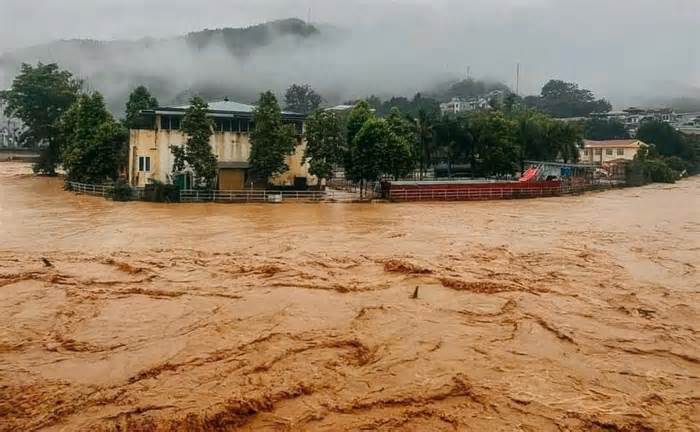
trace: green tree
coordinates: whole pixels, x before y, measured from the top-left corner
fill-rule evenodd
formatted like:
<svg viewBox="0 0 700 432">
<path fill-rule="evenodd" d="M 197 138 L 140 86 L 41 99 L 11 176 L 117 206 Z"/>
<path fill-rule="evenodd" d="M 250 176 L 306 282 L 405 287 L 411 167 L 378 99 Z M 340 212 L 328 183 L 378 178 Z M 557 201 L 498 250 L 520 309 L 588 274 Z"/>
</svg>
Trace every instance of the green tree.
<svg viewBox="0 0 700 432">
<path fill-rule="evenodd" d="M 550 157 L 550 152 L 548 148 L 548 143 L 545 137 L 546 130 L 548 126 L 544 116 L 532 110 L 526 110 L 521 112 L 515 117 L 516 125 L 516 139 L 519 144 L 520 156 L 520 169 L 523 173 L 525 169 L 525 160 L 546 160 Z"/>
<path fill-rule="evenodd" d="M 267 182 L 272 177 L 288 170 L 286 158 L 294 152 L 297 141 L 296 131 L 293 126 L 283 122 L 281 110 L 276 98 L 272 92 L 268 91 L 261 95 L 253 114 L 254 127 L 250 134 L 251 148 L 250 157 L 251 173 L 256 180 Z"/>
<path fill-rule="evenodd" d="M 138 129 L 147 126 L 146 124 L 140 115 L 140 112 L 144 110 L 152 110 L 157 108 L 159 104 L 156 98 L 151 95 L 147 88 L 143 86 L 139 86 L 132 91 L 126 104 L 125 118 L 124 123 L 125 127 L 129 129 Z"/>
<path fill-rule="evenodd" d="M 375 117 L 371 110 L 369 103 L 365 101 L 361 101 L 356 104 L 349 114 L 346 127 L 347 131 L 347 141 L 350 145 L 354 140 L 355 136 L 363 126 L 367 120 Z"/>
<path fill-rule="evenodd" d="M 560 80 L 551 80 L 543 87 L 539 97 L 529 97 L 525 98 L 525 103 L 545 113 L 557 118 L 578 117 L 587 116 L 595 112 L 609 112 L 612 108 L 609 102 L 604 99 L 596 100 L 592 92 L 586 89 L 580 89 L 578 85 L 574 83 L 565 82 Z"/>
<path fill-rule="evenodd" d="M 65 114 L 62 119 L 60 128 L 66 140 L 62 157 L 63 165 L 69 180 L 87 183 L 101 183 L 108 179 L 117 180 L 122 165 L 120 159 L 120 153 L 127 140 L 127 134 L 123 127 L 116 122 L 106 109 L 103 97 L 98 91 L 94 93 L 81 95 L 78 99 Z"/>
<path fill-rule="evenodd" d="M 370 181 L 377 181 L 381 175 L 384 168 L 391 165 L 391 162 L 380 160 L 385 156 L 384 152 L 389 135 L 393 135 L 386 121 L 371 116 L 363 125 L 357 133 L 349 147 L 348 156 L 346 159 L 346 177 L 351 180 L 360 184 L 361 195 L 364 195 L 365 184 Z"/>
<path fill-rule="evenodd" d="M 433 159 L 435 152 L 434 126 L 436 122 L 434 116 L 423 109 L 420 109 L 416 118 L 416 133 L 417 137 L 416 141 L 417 147 L 414 152 L 414 157 L 418 159 L 418 164 L 421 180 L 428 166 L 432 165 Z"/>
<path fill-rule="evenodd" d="M 453 176 L 453 165 L 459 163 L 469 161 L 471 165 L 470 168 L 473 176 L 476 169 L 476 151 L 474 137 L 471 128 L 471 117 L 461 116 L 443 116 L 441 120 L 435 125 L 435 134 L 438 144 L 437 149 L 442 162 L 446 163 L 447 167 L 448 176 Z"/>
<path fill-rule="evenodd" d="M 20 74 L 14 79 L 10 89 L 0 93 L 0 98 L 5 104 L 5 115 L 19 119 L 25 124 L 26 130 L 20 138 L 24 143 L 36 148 L 42 144 L 39 161 L 34 165 L 35 172 L 48 175 L 54 175 L 62 152 L 58 131 L 60 119 L 76 100 L 82 83 L 74 78 L 70 72 L 59 69 L 58 65 L 38 63 L 35 67 L 28 64 L 22 64 Z"/>
<path fill-rule="evenodd" d="M 592 119 L 587 119 L 584 124 L 584 135 L 586 139 L 593 140 L 605 140 L 628 139 L 630 138 L 629 134 L 622 122 L 612 119 L 602 119 L 594 118 Z"/>
<path fill-rule="evenodd" d="M 302 85 L 294 84 L 285 92 L 285 109 L 293 112 L 306 114 L 318 109 L 323 101 L 323 98 L 318 94 L 307 84 Z"/>
<path fill-rule="evenodd" d="M 210 144 L 210 139 L 213 134 L 211 120 L 207 117 L 208 105 L 201 97 L 193 97 L 181 123 L 182 132 L 188 137 L 184 147 L 172 146 L 171 151 L 175 157 L 173 171 L 182 171 L 188 167 L 192 169 L 194 183 L 196 187 L 209 190 L 215 187 L 217 171 L 217 161 Z"/>
<path fill-rule="evenodd" d="M 406 118 L 398 108 L 394 107 L 387 118 L 386 123 L 391 134 L 387 134 L 384 140 L 382 163 L 383 162 L 382 170 L 384 174 L 391 175 L 395 180 L 404 177 L 412 171 L 414 167 L 414 161 L 412 151 L 417 141 L 416 127 L 415 122 Z"/>
<path fill-rule="evenodd" d="M 369 162 L 363 159 L 363 155 L 368 152 L 364 149 L 358 148 L 355 138 L 359 132 L 368 121 L 376 118 L 371 109 L 368 101 L 359 101 L 353 108 L 347 118 L 346 123 L 346 132 L 347 136 L 346 143 L 347 147 L 343 163 L 346 178 L 361 185 L 361 195 L 363 192 L 363 188 L 365 176 L 365 172 L 368 171 L 367 164 Z"/>
<path fill-rule="evenodd" d="M 501 112 L 495 111 L 476 113 L 471 118 L 471 126 L 476 147 L 481 158 L 481 165 L 482 173 L 486 175 L 499 175 L 513 174 L 520 154 L 515 132 L 516 128 L 515 122 L 506 118 Z"/>
<path fill-rule="evenodd" d="M 574 162 L 578 162 L 580 155 L 580 149 L 583 142 L 582 134 L 577 124 L 558 121 L 552 121 L 550 120 L 547 125 L 546 132 L 546 139 L 549 144 L 550 152 L 545 160 L 562 159 L 565 163 Z"/>
<path fill-rule="evenodd" d="M 696 156 L 693 148 L 689 143 L 685 136 L 676 130 L 668 123 L 657 121 L 650 121 L 642 124 L 636 134 L 636 138 L 648 144 L 653 144 L 660 155 L 665 156 L 677 156 L 687 160 L 694 160 Z"/>
<path fill-rule="evenodd" d="M 345 146 L 345 132 L 341 120 L 337 114 L 329 111 L 316 111 L 307 118 L 305 135 L 307 142 L 304 157 L 309 163 L 309 172 L 320 179 L 331 179 L 335 167 L 343 162 L 343 153 Z"/>
</svg>

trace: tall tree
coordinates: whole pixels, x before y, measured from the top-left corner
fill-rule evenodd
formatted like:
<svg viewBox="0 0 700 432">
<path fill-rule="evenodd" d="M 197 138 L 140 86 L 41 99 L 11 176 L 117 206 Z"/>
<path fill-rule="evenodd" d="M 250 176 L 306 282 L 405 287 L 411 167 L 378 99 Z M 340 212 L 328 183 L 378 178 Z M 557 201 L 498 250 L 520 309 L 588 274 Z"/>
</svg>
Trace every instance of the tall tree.
<svg viewBox="0 0 700 432">
<path fill-rule="evenodd" d="M 609 102 L 604 99 L 596 100 L 592 92 L 586 89 L 580 89 L 578 84 L 566 82 L 559 80 L 551 80 L 542 88 L 540 97 L 529 97 L 525 98 L 525 103 L 547 114 L 560 118 L 589 116 L 588 115 L 595 112 L 609 112 L 612 108 Z"/>
<path fill-rule="evenodd" d="M 364 163 L 360 158 L 361 153 L 356 145 L 355 138 L 364 125 L 371 119 L 376 119 L 367 101 L 360 101 L 352 109 L 346 120 L 347 148 L 345 152 L 345 157 L 343 162 L 346 178 L 356 182 L 363 182 Z"/>
<path fill-rule="evenodd" d="M 371 110 L 369 103 L 365 101 L 361 101 L 356 104 L 349 114 L 347 121 L 347 141 L 350 145 L 354 140 L 355 136 L 368 119 L 375 117 Z"/>
<path fill-rule="evenodd" d="M 307 84 L 302 85 L 294 84 L 285 92 L 285 109 L 293 112 L 306 114 L 318 109 L 323 101 L 323 98 L 317 93 Z"/>
<path fill-rule="evenodd" d="M 423 109 L 420 109 L 416 118 L 417 147 L 414 152 L 414 156 L 417 158 L 421 179 L 423 178 L 426 168 L 431 165 L 435 150 L 434 128 L 435 120 L 433 116 Z"/>
<path fill-rule="evenodd" d="M 333 112 L 320 110 L 314 112 L 307 118 L 305 135 L 307 141 L 304 158 L 309 162 L 309 172 L 320 180 L 331 178 L 335 167 L 343 162 L 343 153 L 345 146 L 345 132 L 341 120 L 337 114 Z"/>
<path fill-rule="evenodd" d="M 82 83 L 74 78 L 70 72 L 59 69 L 58 65 L 39 63 L 35 66 L 22 64 L 20 73 L 14 80 L 10 89 L 0 93 L 0 98 L 5 104 L 5 115 L 19 119 L 26 125 L 26 130 L 20 138 L 24 143 L 37 148 L 42 143 L 40 159 L 34 166 L 35 172 L 54 176 L 56 168 L 60 161 L 61 150 L 58 135 L 59 121 L 64 114 L 76 100 Z"/>
<path fill-rule="evenodd" d="M 350 164 L 346 166 L 346 177 L 351 180 L 360 184 L 361 195 L 364 193 L 365 185 L 368 181 L 374 181 L 378 180 L 383 170 L 392 163 L 381 159 L 387 155 L 384 152 L 389 135 L 393 135 L 386 121 L 375 117 L 371 117 L 363 124 L 362 128 L 358 131 L 349 147 L 349 157 L 345 160 Z"/>
<path fill-rule="evenodd" d="M 577 124 L 573 123 L 549 120 L 546 124 L 545 138 L 549 145 L 549 150 L 545 160 L 561 159 L 564 163 L 578 162 L 580 155 L 580 149 L 583 143 L 583 135 Z"/>
<path fill-rule="evenodd" d="M 195 186 L 204 189 L 213 189 L 216 183 L 217 167 L 217 160 L 212 151 L 210 139 L 213 134 L 211 120 L 207 117 L 208 105 L 201 97 L 193 97 L 181 123 L 182 132 L 188 137 L 184 147 L 172 146 L 171 150 L 175 158 L 173 171 L 182 171 L 188 167 L 192 170 Z"/>
<path fill-rule="evenodd" d="M 140 115 L 140 111 L 156 109 L 159 105 L 157 99 L 153 97 L 145 86 L 139 86 L 132 91 L 126 104 L 124 125 L 129 129 L 137 129 L 147 126 L 147 125 Z"/>
<path fill-rule="evenodd" d="M 395 179 L 403 178 L 412 171 L 414 167 L 414 161 L 412 151 L 417 140 L 416 129 L 415 123 L 404 116 L 398 108 L 394 107 L 387 118 L 386 123 L 391 134 L 387 134 L 384 140 L 382 163 L 383 173 L 390 175 Z"/>
<path fill-rule="evenodd" d="M 267 182 L 272 177 L 288 170 L 286 158 L 293 153 L 297 144 L 297 134 L 294 127 L 283 122 L 281 111 L 276 98 L 272 92 L 268 91 L 261 95 L 253 114 L 254 127 L 250 134 L 251 148 L 250 156 L 251 174 L 259 181 Z"/>
<path fill-rule="evenodd" d="M 66 139 L 62 159 L 69 180 L 88 183 L 101 183 L 109 179 L 114 181 L 118 177 L 120 166 L 120 152 L 126 141 L 126 132 L 112 117 L 106 109 L 103 97 L 98 91 L 94 93 L 81 95 L 78 99 L 64 115 L 61 122 L 61 130 Z"/>
<path fill-rule="evenodd" d="M 520 152 L 515 132 L 516 126 L 514 122 L 506 118 L 501 112 L 495 111 L 474 114 L 471 123 L 475 141 L 481 160 L 481 167 L 485 175 L 498 175 L 513 174 Z"/>
<path fill-rule="evenodd" d="M 636 134 L 636 138 L 648 144 L 653 144 L 657 152 L 662 156 L 676 156 L 688 160 L 692 160 L 696 157 L 694 149 L 689 143 L 687 138 L 667 123 L 658 121 L 650 121 L 642 124 Z"/>
</svg>

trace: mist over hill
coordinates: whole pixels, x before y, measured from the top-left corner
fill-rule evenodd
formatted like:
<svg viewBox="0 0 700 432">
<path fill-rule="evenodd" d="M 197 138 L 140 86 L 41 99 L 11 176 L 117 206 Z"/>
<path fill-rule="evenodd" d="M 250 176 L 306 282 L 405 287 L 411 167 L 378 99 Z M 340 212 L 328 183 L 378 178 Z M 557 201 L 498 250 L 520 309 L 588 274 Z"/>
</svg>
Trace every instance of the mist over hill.
<svg viewBox="0 0 700 432">
<path fill-rule="evenodd" d="M 84 81 L 87 89 L 102 91 L 113 110 L 120 110 L 134 86 L 145 85 L 164 103 L 180 103 L 196 93 L 211 98 L 230 97 L 250 101 L 256 98 L 257 93 L 268 88 L 279 90 L 286 63 L 298 52 L 322 41 L 320 29 L 297 19 L 287 19 L 243 28 L 226 28 L 193 32 L 179 37 L 158 39 L 148 38 L 131 41 L 103 41 L 83 39 L 63 40 L 19 50 L 0 56 L 0 83 L 7 88 L 20 68 L 21 63 L 55 62 Z M 280 80 L 268 79 L 272 75 L 280 75 Z M 328 41 L 327 33 L 322 40 Z"/>
<path fill-rule="evenodd" d="M 657 0 L 640 0 L 632 11 L 618 7 L 605 0 L 571 0 L 586 5 L 584 9 L 549 0 L 533 1 L 507 1 L 487 7 L 476 1 L 438 1 L 410 5 L 368 0 L 350 4 L 328 0 L 323 2 L 330 24 L 310 24 L 295 17 L 244 28 L 226 27 L 169 37 L 103 41 L 92 39 L 69 39 L 6 52 L 0 56 L 0 88 L 9 86 L 21 63 L 55 62 L 85 81 L 87 88 L 102 91 L 113 113 L 121 112 L 128 93 L 137 85 L 147 85 L 163 104 L 181 103 L 196 93 L 208 99 L 230 98 L 244 102 L 256 101 L 259 92 L 270 89 L 281 95 L 291 83 L 308 83 L 324 96 L 328 105 L 373 95 L 384 97 L 439 93 L 467 75 L 515 89 L 516 63 L 521 63 L 520 90 L 523 95 L 537 94 L 549 78 L 575 82 L 612 102 L 617 109 L 632 105 L 669 105 L 687 108 L 699 106 L 697 73 L 700 63 L 696 46 L 691 43 L 696 27 L 691 15 L 659 16 Z M 637 31 L 663 18 L 668 31 L 652 34 Z M 213 10 L 192 7 L 192 12 L 203 9 L 201 20 L 220 23 L 226 20 L 207 16 Z M 637 38 L 620 37 L 616 23 L 625 16 L 625 34 L 639 34 Z M 120 5 L 122 15 L 134 21 L 141 16 Z M 173 33 L 157 30 L 135 34 L 175 34 L 180 27 L 173 24 Z M 596 31 L 580 32 L 594 22 Z M 62 28 L 60 34 L 84 34 Z M 57 19 L 57 27 L 65 25 L 66 18 Z M 231 4 L 219 9 L 231 12 Z M 109 19 L 100 15 L 94 23 Z M 97 5 L 93 13 L 104 12 Z M 85 34 L 104 34 L 94 30 Z M 288 6 L 279 8 L 289 14 Z"/>
</svg>

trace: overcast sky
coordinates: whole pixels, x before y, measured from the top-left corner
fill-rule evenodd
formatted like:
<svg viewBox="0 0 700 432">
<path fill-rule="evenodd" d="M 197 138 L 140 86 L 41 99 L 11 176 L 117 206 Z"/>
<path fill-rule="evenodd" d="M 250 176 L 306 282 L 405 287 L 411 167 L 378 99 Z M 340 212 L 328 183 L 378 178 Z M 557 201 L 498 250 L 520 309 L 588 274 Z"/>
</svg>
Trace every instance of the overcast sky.
<svg viewBox="0 0 700 432">
<path fill-rule="evenodd" d="M 521 84 L 523 92 L 535 92 L 548 77 L 572 80 L 614 98 L 623 99 L 626 95 L 686 86 L 700 88 L 700 0 L 196 0 L 0 0 L 0 52 L 63 38 L 111 39 L 172 36 L 205 28 L 244 26 L 285 17 L 307 18 L 310 10 L 312 21 L 333 24 L 351 30 L 351 37 L 368 44 L 367 50 L 377 50 L 363 60 L 377 59 L 378 64 L 366 66 L 382 68 L 381 62 L 391 61 L 394 46 L 400 53 L 395 60 L 405 62 L 412 56 L 420 59 L 421 66 L 411 62 L 410 67 L 422 72 L 465 74 L 468 67 L 476 77 L 494 77 L 512 85 L 515 79 L 515 64 L 521 61 L 523 73 Z"/>
</svg>

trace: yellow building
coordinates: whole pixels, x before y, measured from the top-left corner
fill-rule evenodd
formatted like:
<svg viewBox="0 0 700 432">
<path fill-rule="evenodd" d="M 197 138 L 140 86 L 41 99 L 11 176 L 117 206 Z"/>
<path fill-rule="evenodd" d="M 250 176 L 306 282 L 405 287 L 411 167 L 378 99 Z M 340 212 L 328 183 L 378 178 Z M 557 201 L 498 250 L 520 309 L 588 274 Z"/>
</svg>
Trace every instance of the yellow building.
<svg viewBox="0 0 700 432">
<path fill-rule="evenodd" d="M 600 141 L 584 140 L 584 146 L 580 151 L 580 162 L 598 163 L 601 164 L 614 161 L 625 160 L 633 160 L 640 148 L 649 146 L 640 140 L 629 139 L 627 140 L 616 140 Z"/>
<path fill-rule="evenodd" d="M 174 157 L 171 150 L 171 146 L 183 146 L 188 138 L 179 128 L 188 105 L 177 107 L 164 107 L 142 112 L 143 128 L 130 130 L 129 159 L 129 181 L 132 186 L 144 187 L 151 179 L 167 183 L 173 183 L 177 180 L 173 173 Z M 248 178 L 250 147 L 249 133 L 253 119 L 253 106 L 226 100 L 209 104 L 209 116 L 212 120 L 214 132 L 210 140 L 212 150 L 218 161 L 218 190 L 241 190 L 249 187 Z M 287 158 L 289 171 L 271 180 L 274 185 L 290 185 L 305 183 L 313 183 L 317 180 L 308 174 L 308 166 L 303 159 L 305 143 L 300 137 L 295 153 Z M 295 125 L 301 137 L 305 115 L 283 111 L 283 120 Z"/>
</svg>

